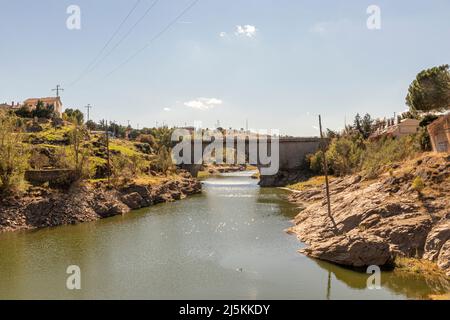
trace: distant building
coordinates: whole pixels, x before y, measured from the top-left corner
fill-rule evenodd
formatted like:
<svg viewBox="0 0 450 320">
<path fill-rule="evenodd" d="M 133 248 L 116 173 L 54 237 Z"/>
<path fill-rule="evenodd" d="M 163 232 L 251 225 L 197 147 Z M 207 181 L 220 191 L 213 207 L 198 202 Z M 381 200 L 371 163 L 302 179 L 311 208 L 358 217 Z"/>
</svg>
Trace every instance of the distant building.
<svg viewBox="0 0 450 320">
<path fill-rule="evenodd" d="M 19 104 L 17 102 L 17 105 L 14 101 L 10 104 L 9 104 L 5 102 L 6 103 L 1 103 L 0 105 L 0 109 L 5 109 L 9 110 L 19 108 Z"/>
<path fill-rule="evenodd" d="M 180 129 L 186 130 L 191 134 L 193 134 L 196 130 L 196 128 L 191 126 L 185 126 L 187 127 L 183 127 Z"/>
<path fill-rule="evenodd" d="M 440 117 L 428 126 L 428 130 L 430 137 L 433 149 L 433 151 L 438 152 L 446 152 L 450 153 L 450 113 Z"/>
<path fill-rule="evenodd" d="M 4 110 L 6 109 L 8 110 L 12 108 L 12 106 L 7 104 L 8 103 L 1 103 L 0 106 L 0 110 Z"/>
<path fill-rule="evenodd" d="M 54 109 L 54 112 L 60 117 L 62 117 L 62 112 L 63 106 L 60 97 L 48 97 L 46 98 L 31 98 L 24 101 L 23 106 L 24 106 L 28 107 L 30 111 L 31 111 L 37 108 L 36 107 L 39 101 L 43 101 L 42 102 L 45 106 L 49 106 L 53 105 Z"/>
<path fill-rule="evenodd" d="M 399 122 L 395 123 L 394 119 L 386 121 L 387 125 L 381 127 L 371 135 L 370 139 L 376 139 L 382 136 L 400 137 L 415 134 L 418 130 L 420 126 L 420 121 L 416 119 L 404 119 Z"/>
</svg>

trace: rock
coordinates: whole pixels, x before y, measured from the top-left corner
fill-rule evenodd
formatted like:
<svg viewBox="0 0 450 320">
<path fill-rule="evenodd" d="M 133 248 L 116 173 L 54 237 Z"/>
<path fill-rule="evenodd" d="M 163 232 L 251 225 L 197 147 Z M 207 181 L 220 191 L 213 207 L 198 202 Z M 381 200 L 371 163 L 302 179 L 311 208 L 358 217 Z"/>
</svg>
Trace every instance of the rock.
<svg viewBox="0 0 450 320">
<path fill-rule="evenodd" d="M 259 185 L 262 187 L 283 187 L 287 185 L 296 183 L 300 181 L 304 181 L 310 177 L 310 173 L 305 170 L 297 170 L 289 171 L 279 170 L 276 175 L 269 176 L 261 175 Z"/>
<path fill-rule="evenodd" d="M 380 238 L 372 236 L 351 235 L 349 236 L 341 236 L 332 238 L 322 242 L 316 243 L 300 251 L 311 257 L 347 266 L 356 267 L 361 267 L 373 265 L 382 266 L 391 262 L 391 255 L 389 249 L 389 245 Z"/>
<path fill-rule="evenodd" d="M 27 132 L 32 133 L 42 132 L 43 131 L 43 127 L 38 124 L 37 122 L 33 122 L 31 126 L 27 126 L 26 129 Z"/>
<path fill-rule="evenodd" d="M 140 194 L 136 192 L 132 192 L 132 193 L 122 196 L 121 201 L 129 207 L 129 208 L 134 210 L 139 209 L 143 207 L 147 204 L 147 201 L 144 200 Z"/>
<path fill-rule="evenodd" d="M 446 273 L 446 275 L 450 277 L 450 240 L 449 240 L 445 242 L 445 243 L 441 248 L 439 255 L 437 259 L 437 264 L 439 268 L 443 269 Z"/>
<path fill-rule="evenodd" d="M 296 203 L 301 211 L 294 219 L 294 226 L 287 231 L 296 234 L 300 240 L 309 245 L 302 252 L 312 257 L 350 266 L 356 266 L 374 262 L 381 265 L 397 255 L 427 259 L 435 262 L 444 271 L 449 272 L 450 240 L 450 185 L 449 180 L 450 170 L 439 170 L 447 165 L 445 157 L 437 155 L 426 158 L 418 165 L 406 171 L 403 165 L 398 167 L 398 171 L 386 173 L 375 180 L 365 181 L 358 176 L 350 176 L 333 180 L 330 184 L 332 215 L 337 226 L 336 233 L 327 212 L 327 202 L 324 195 L 323 186 L 312 187 L 305 191 L 292 193 L 289 197 L 290 201 Z M 427 178 L 427 194 L 419 197 L 416 191 L 408 191 L 413 181 L 419 174 Z"/>
<path fill-rule="evenodd" d="M 134 184 L 124 187 L 118 190 L 110 186 L 100 184 L 84 186 L 74 185 L 68 190 L 62 190 L 32 187 L 26 195 L 0 199 L 0 232 L 20 230 L 81 223 L 124 214 L 130 211 L 162 202 L 167 202 L 182 199 L 186 196 L 201 192 L 201 183 L 194 179 L 183 178 L 179 181 L 165 181 L 163 185 L 155 186 L 150 186 Z"/>
<path fill-rule="evenodd" d="M 441 250 L 444 245 L 450 238 L 450 220 L 445 219 L 434 227 L 428 235 L 426 241 L 424 250 L 425 250 L 424 254 L 424 258 L 431 261 L 436 261 L 438 258 Z"/>
<path fill-rule="evenodd" d="M 122 194 L 126 194 L 137 193 L 143 198 L 141 199 L 145 199 L 149 198 L 150 194 L 150 191 L 148 187 L 144 185 L 131 184 L 131 185 L 121 188 L 120 191 Z"/>
</svg>

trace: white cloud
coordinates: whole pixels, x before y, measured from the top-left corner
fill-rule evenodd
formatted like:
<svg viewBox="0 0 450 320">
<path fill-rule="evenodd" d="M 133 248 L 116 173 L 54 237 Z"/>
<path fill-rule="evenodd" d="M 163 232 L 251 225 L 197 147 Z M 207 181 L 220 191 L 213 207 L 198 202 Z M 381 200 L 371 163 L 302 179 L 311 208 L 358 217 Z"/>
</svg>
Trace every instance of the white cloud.
<svg viewBox="0 0 450 320">
<path fill-rule="evenodd" d="M 317 23 L 310 28 L 310 32 L 315 33 L 322 35 L 323 35 L 327 32 L 329 25 L 327 22 L 321 22 Z"/>
<path fill-rule="evenodd" d="M 315 23 L 309 30 L 311 33 L 315 33 L 320 35 L 323 36 L 330 33 L 342 31 L 349 28 L 350 26 L 350 22 L 345 19 L 341 19 L 343 20 L 331 21 L 324 21 Z"/>
<path fill-rule="evenodd" d="M 254 37 L 257 34 L 255 33 L 259 30 L 254 26 L 252 25 L 248 25 L 240 26 L 242 25 L 237 25 L 235 34 L 238 36 Z"/>
<path fill-rule="evenodd" d="M 197 98 L 197 99 L 190 101 L 184 103 L 185 106 L 195 109 L 202 110 L 207 110 L 215 108 L 217 106 L 222 104 L 223 102 L 222 100 L 214 98 Z"/>
<path fill-rule="evenodd" d="M 165 112 L 170 112 L 171 110 L 172 109 L 167 107 L 163 109 Z"/>
<path fill-rule="evenodd" d="M 227 33 L 225 32 L 220 32 L 219 36 L 222 38 L 226 37 L 227 35 Z"/>
</svg>

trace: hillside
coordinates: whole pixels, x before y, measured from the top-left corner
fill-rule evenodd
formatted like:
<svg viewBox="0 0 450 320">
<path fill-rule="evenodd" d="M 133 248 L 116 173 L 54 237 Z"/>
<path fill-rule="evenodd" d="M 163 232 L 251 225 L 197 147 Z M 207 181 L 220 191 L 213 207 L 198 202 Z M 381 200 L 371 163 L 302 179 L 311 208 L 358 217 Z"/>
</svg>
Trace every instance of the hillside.
<svg viewBox="0 0 450 320">
<path fill-rule="evenodd" d="M 392 265 L 400 257 L 418 258 L 431 261 L 450 277 L 450 156 L 425 153 L 414 159 L 394 164 L 376 179 L 367 180 L 358 175 L 353 175 L 342 178 L 334 178 L 330 184 L 332 216 L 336 224 L 336 229 L 328 216 L 323 185 L 313 181 L 291 195 L 290 200 L 298 204 L 301 210 L 294 221 L 294 226 L 288 230 L 308 245 L 302 252 L 308 256 L 352 267 L 360 267 L 372 265 Z"/>
</svg>

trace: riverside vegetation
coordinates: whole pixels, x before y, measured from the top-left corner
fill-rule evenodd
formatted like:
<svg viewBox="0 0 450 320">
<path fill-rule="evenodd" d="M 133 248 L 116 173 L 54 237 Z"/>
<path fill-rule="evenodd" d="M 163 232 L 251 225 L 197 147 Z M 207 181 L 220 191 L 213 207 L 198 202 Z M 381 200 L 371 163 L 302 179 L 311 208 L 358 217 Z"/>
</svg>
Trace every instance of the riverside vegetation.
<svg viewBox="0 0 450 320">
<path fill-rule="evenodd" d="M 0 231 L 8 231 L 75 223 L 93 220 L 127 212 L 131 210 L 162 202 L 178 200 L 188 195 L 200 192 L 201 184 L 187 173 L 176 169 L 173 165 L 169 154 L 171 130 L 167 128 L 135 130 L 114 124 L 108 126 L 104 123 L 96 124 L 90 121 L 83 125 L 83 114 L 78 110 L 67 109 L 63 115 L 63 119 L 56 118 L 52 112 L 52 107 L 48 106 L 49 112 L 33 119 L 24 117 L 30 115 L 19 109 L 16 113 L 9 111 L 0 111 Z M 57 169 L 65 169 L 71 174 L 55 181 L 51 181 L 38 185 L 32 184 L 24 178 L 26 170 L 43 171 L 51 171 Z M 109 139 L 108 148 L 105 133 L 117 137 Z"/>
</svg>

